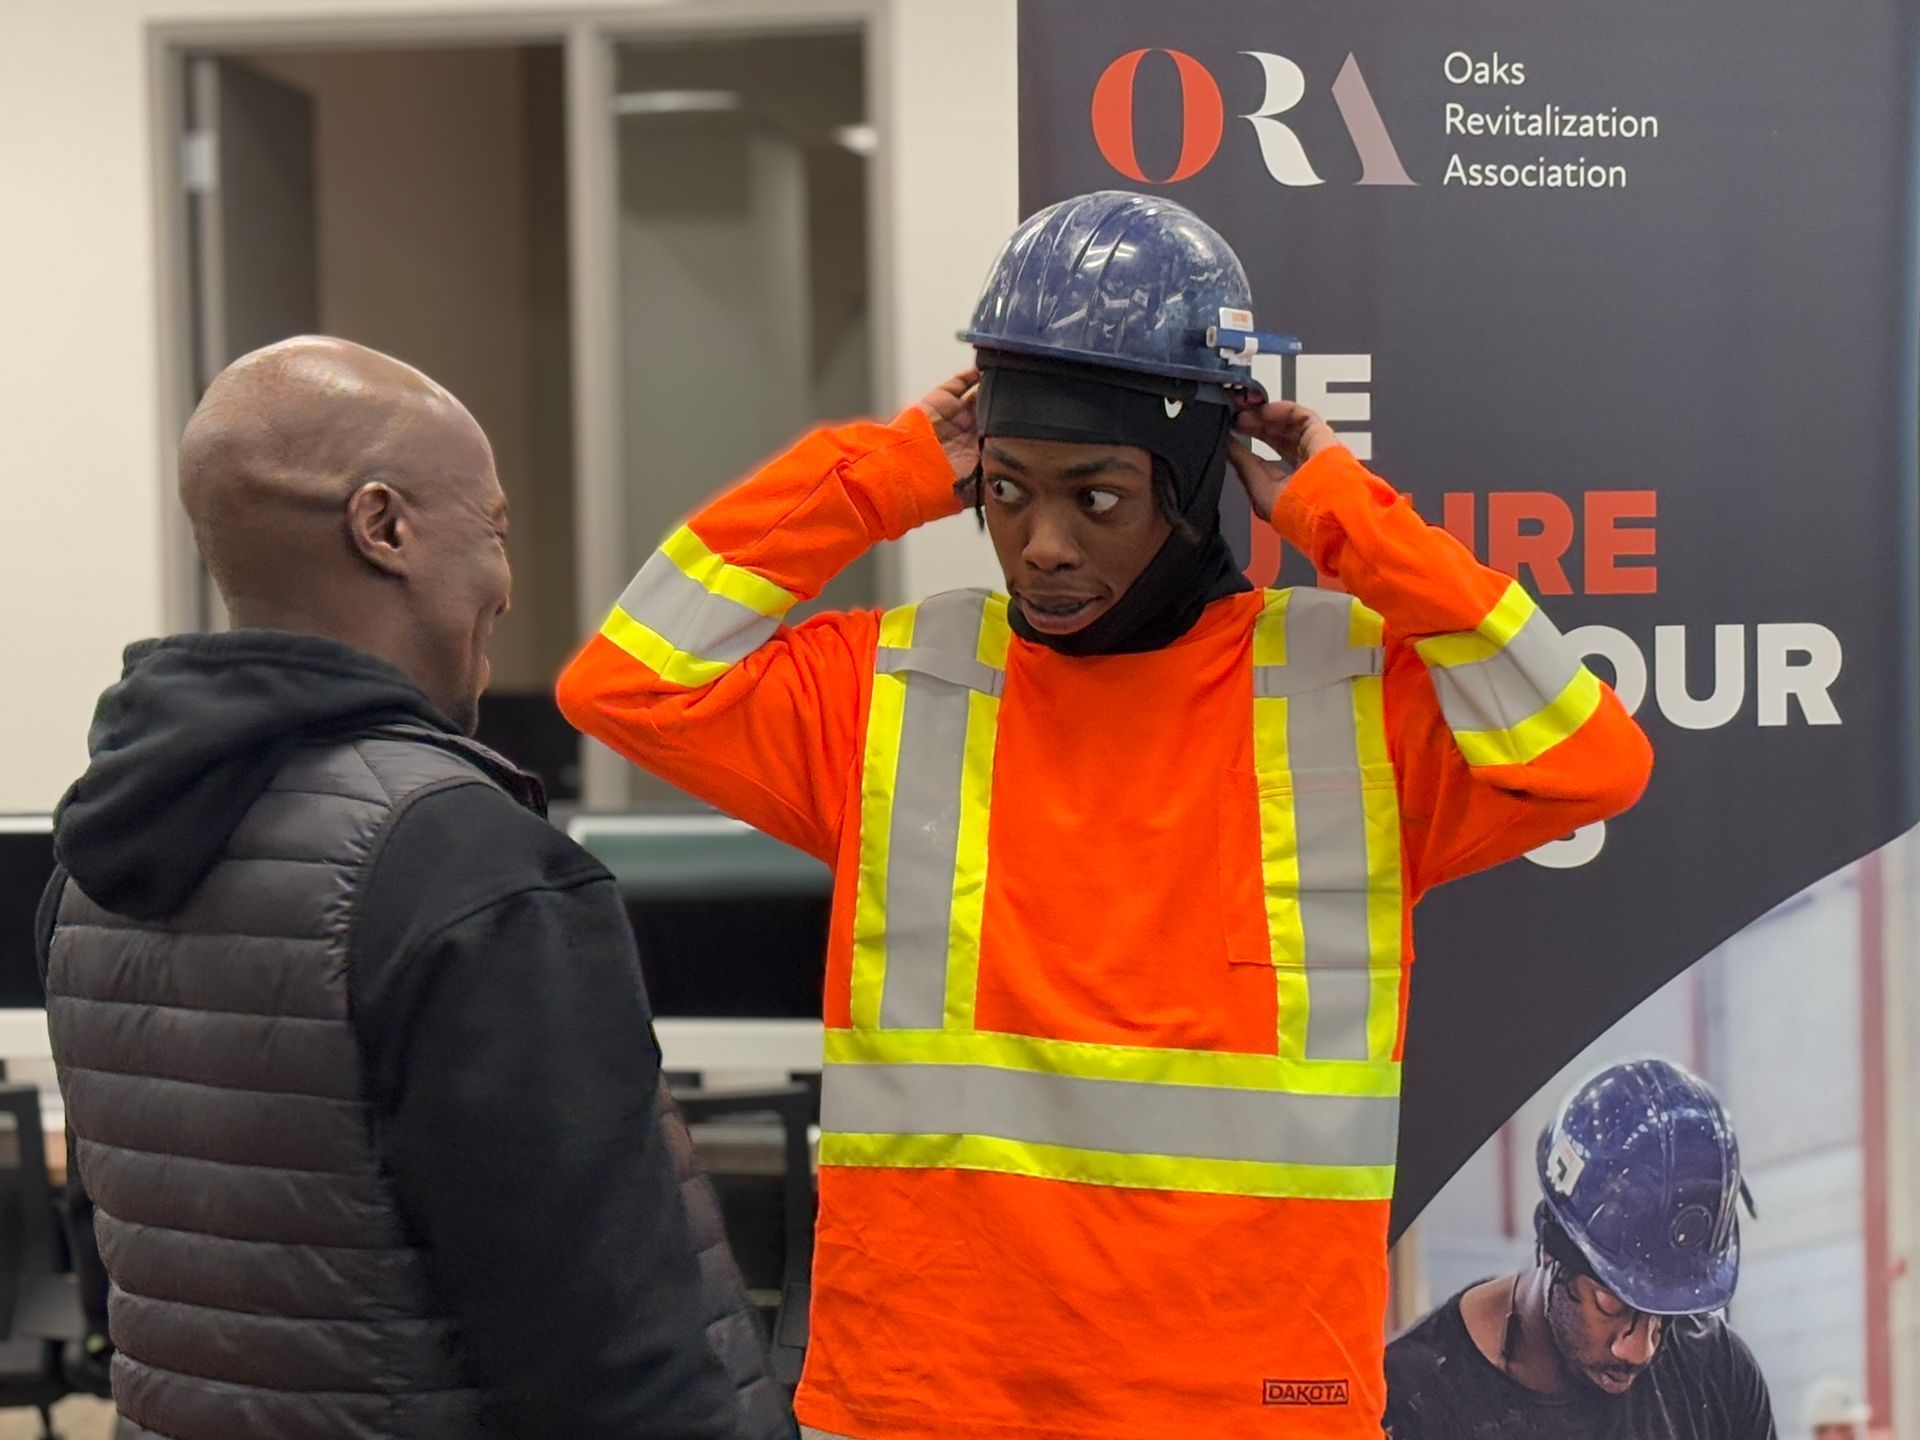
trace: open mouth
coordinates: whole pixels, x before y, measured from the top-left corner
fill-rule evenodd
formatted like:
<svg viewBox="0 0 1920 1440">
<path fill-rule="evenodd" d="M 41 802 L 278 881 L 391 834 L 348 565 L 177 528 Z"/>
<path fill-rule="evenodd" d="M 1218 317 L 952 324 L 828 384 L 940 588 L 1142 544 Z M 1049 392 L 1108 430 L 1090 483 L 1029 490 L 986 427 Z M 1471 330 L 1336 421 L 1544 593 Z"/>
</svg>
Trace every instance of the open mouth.
<svg viewBox="0 0 1920 1440">
<path fill-rule="evenodd" d="M 1037 598 L 1021 595 L 1018 600 L 1023 613 L 1034 629 L 1047 633 L 1064 634 L 1078 630 L 1088 623 L 1101 608 L 1103 602 L 1096 597 L 1051 597 Z"/>
</svg>

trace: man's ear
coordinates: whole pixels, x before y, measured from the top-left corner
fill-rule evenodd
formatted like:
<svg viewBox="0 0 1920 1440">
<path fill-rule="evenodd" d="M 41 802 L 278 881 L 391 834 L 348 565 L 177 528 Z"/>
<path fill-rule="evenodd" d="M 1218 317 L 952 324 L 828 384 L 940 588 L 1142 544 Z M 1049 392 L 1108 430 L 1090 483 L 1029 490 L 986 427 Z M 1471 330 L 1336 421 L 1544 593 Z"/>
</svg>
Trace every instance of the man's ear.
<svg viewBox="0 0 1920 1440">
<path fill-rule="evenodd" d="M 360 557 L 384 574 L 402 578 L 409 573 L 412 557 L 409 547 L 413 537 L 410 511 L 405 498 L 390 486 L 380 481 L 370 481 L 355 491 L 347 502 L 345 519 L 348 540 Z"/>
</svg>

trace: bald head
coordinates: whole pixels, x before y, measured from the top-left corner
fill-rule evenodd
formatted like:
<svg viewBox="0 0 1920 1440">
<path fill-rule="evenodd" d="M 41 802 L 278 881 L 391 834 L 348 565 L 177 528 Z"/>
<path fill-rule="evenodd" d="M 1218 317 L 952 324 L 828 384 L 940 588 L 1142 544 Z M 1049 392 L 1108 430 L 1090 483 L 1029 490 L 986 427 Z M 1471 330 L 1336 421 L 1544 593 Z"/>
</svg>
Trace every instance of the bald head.
<svg viewBox="0 0 1920 1440">
<path fill-rule="evenodd" d="M 431 452 L 450 440 L 485 443 L 471 417 L 449 393 L 412 367 L 359 345 L 323 337 L 299 337 L 253 352 L 228 367 L 213 381 L 185 430 L 179 452 L 179 487 L 202 557 L 230 607 L 239 609 L 303 591 L 310 571 L 340 557 L 315 544 L 320 528 L 331 528 L 360 484 L 375 478 L 413 488 L 438 476 Z"/>
<path fill-rule="evenodd" d="M 416 369 L 364 346 L 326 337 L 298 337 L 252 352 L 225 369 L 210 386 L 183 434 L 179 454 L 179 491 L 202 556 L 237 625 L 326 635 L 401 664 L 453 718 L 468 723 L 484 676 L 484 642 L 505 605 L 504 502 L 484 433 L 455 396 Z"/>
</svg>

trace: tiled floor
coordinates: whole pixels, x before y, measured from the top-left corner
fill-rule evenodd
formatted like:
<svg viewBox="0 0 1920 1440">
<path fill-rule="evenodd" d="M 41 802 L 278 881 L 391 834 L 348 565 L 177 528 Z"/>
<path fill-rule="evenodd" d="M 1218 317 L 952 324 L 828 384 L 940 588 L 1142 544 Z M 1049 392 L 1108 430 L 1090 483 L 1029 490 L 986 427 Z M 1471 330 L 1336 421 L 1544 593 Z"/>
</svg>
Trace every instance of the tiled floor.
<svg viewBox="0 0 1920 1440">
<path fill-rule="evenodd" d="M 111 1440 L 114 1432 L 114 1411 L 110 1402 L 86 1397 L 73 1397 L 54 1407 L 55 1429 L 61 1440 Z M 38 1416 L 33 1410 L 0 1409 L 0 1440 L 37 1440 L 42 1433 Z"/>
</svg>

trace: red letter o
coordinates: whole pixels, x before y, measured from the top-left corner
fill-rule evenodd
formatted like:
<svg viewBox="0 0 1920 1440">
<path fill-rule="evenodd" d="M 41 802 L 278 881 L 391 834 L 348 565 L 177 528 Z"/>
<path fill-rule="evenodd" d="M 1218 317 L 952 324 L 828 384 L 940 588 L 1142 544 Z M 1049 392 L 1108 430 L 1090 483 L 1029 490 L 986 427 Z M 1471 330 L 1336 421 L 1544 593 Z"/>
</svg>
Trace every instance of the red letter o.
<svg viewBox="0 0 1920 1440">
<path fill-rule="evenodd" d="M 1217 83 L 1203 64 L 1184 52 L 1160 50 L 1174 61 L 1180 77 L 1183 127 L 1180 155 L 1173 173 L 1159 182 L 1150 179 L 1139 166 L 1134 143 L 1133 97 L 1136 73 L 1143 58 L 1154 51 L 1141 49 L 1120 56 L 1103 72 L 1092 94 L 1091 120 L 1094 137 L 1103 157 L 1122 175 L 1139 183 L 1172 184 L 1192 177 L 1208 164 L 1218 149 L 1224 130 L 1224 104 Z"/>
</svg>

